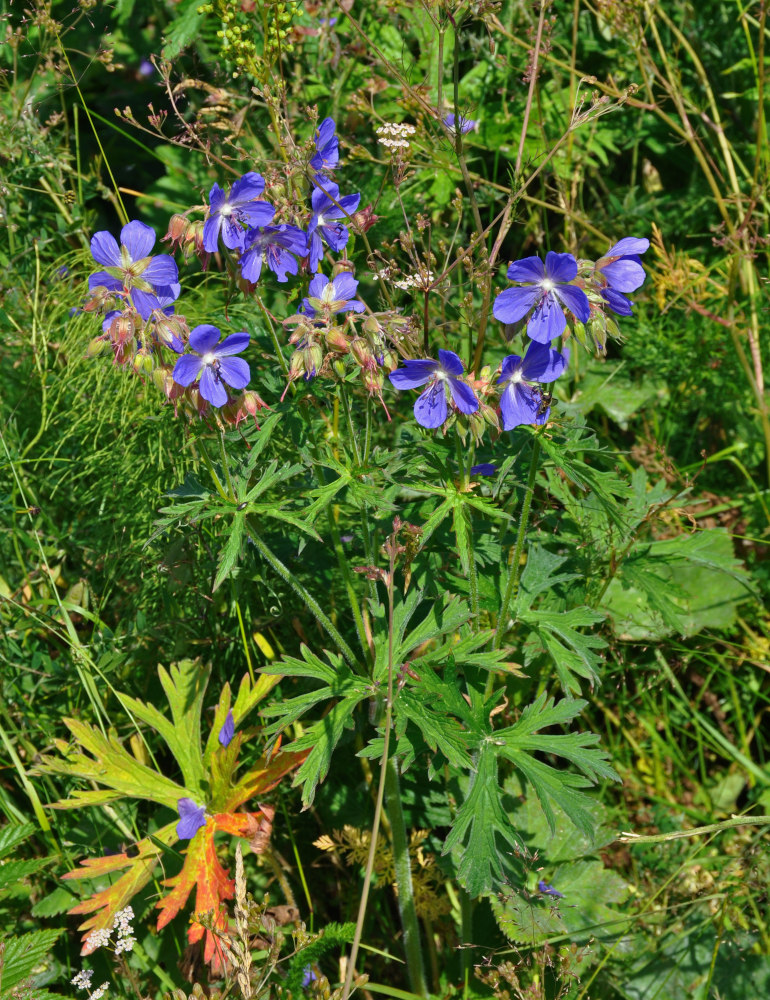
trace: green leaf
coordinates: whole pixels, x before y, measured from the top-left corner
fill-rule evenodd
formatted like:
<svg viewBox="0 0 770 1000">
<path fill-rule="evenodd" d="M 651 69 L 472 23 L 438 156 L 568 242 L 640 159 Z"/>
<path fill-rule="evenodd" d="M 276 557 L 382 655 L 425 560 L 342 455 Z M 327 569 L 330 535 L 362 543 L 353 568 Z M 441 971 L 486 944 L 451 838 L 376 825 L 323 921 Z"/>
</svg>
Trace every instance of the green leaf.
<svg viewBox="0 0 770 1000">
<path fill-rule="evenodd" d="M 204 791 L 206 780 L 201 748 L 201 717 L 203 702 L 211 671 L 211 665 L 204 666 L 198 661 L 186 659 L 171 665 L 169 672 L 162 666 L 158 668 L 159 677 L 171 710 L 171 719 L 154 707 L 123 694 L 118 694 L 121 704 L 132 714 L 152 727 L 164 740 L 181 768 L 185 786 L 188 790 L 200 794 Z M 172 805 L 176 809 L 176 799 Z"/>
<path fill-rule="evenodd" d="M 52 946 L 62 933 L 64 929 L 48 929 L 5 939 L 2 957 L 2 975 L 0 996 L 4 998 L 13 996 L 15 987 L 31 976 L 48 957 Z"/>
<path fill-rule="evenodd" d="M 24 823 L 18 824 L 10 823 L 0 828 L 0 858 L 5 856 L 18 844 L 23 842 L 33 835 L 36 831 L 34 824 L 28 823 Z"/>
<path fill-rule="evenodd" d="M 220 551 L 219 556 L 217 570 L 212 589 L 214 593 L 230 574 L 240 555 L 244 532 L 245 522 L 245 512 L 237 512 L 233 518 L 229 527 L 227 541 Z"/>
<path fill-rule="evenodd" d="M 169 60 L 175 59 L 187 45 L 191 43 L 200 32 L 206 14 L 199 14 L 200 0 L 187 0 L 176 7 L 177 12 L 176 16 L 165 36 L 165 42 L 163 50 L 163 58 Z"/>
<path fill-rule="evenodd" d="M 504 876 L 498 841 L 498 835 L 515 850 L 521 846 L 502 806 L 498 778 L 497 755 L 490 738 L 482 744 L 476 756 L 476 766 L 471 772 L 468 790 L 444 845 L 443 855 L 464 844 L 458 870 L 457 878 L 472 897 L 491 889 Z"/>
</svg>

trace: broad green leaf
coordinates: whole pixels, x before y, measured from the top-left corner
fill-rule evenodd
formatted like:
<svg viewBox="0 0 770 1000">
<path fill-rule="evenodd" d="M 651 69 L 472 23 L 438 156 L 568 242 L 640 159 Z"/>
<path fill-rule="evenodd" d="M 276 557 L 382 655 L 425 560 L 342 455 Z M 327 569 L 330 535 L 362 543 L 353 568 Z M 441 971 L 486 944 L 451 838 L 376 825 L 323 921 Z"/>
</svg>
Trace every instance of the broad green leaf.
<svg viewBox="0 0 770 1000">
<path fill-rule="evenodd" d="M 14 997 L 16 987 L 31 976 L 36 969 L 47 959 L 54 943 L 63 932 L 63 929 L 51 929 L 33 932 L 5 939 L 1 965 L 2 977 L 0 981 L 0 996 L 5 999 Z"/>
</svg>

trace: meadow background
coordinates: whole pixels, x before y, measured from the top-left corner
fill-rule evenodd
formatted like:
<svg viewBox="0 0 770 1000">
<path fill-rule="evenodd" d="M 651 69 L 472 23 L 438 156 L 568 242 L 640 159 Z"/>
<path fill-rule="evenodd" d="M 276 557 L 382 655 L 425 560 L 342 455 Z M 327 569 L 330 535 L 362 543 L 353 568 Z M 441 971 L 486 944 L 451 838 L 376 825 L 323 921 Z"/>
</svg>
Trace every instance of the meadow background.
<svg viewBox="0 0 770 1000">
<path fill-rule="evenodd" d="M 770 202 L 766 111 L 768 14 L 764 2 L 611 0 L 282 3 L 263 0 L 2 3 L 0 62 L 0 803 L 0 999 L 80 996 L 70 981 L 86 963 L 115 996 L 342 996 L 346 956 L 359 906 L 377 790 L 377 690 L 340 727 L 335 755 L 304 787 L 289 774 L 257 795 L 273 811 L 270 848 L 247 852 L 230 971 L 224 979 L 186 941 L 192 905 L 158 930 L 155 905 L 184 850 L 156 836 L 175 816 L 137 791 L 122 798 L 99 792 L 99 773 L 71 755 L 112 733 L 139 764 L 177 781 L 180 764 L 141 715 L 141 702 L 164 711 L 168 691 L 157 669 L 189 671 L 206 740 L 218 731 L 244 676 L 255 712 L 242 732 L 244 766 L 258 772 L 283 725 L 285 744 L 301 742 L 326 710 L 307 700 L 308 719 L 280 708 L 310 691 L 297 664 L 302 643 L 319 655 L 329 643 L 298 591 L 315 594 L 334 629 L 351 644 L 364 626 L 345 604 L 351 593 L 375 607 L 376 582 L 346 572 L 382 550 L 395 515 L 426 525 L 436 499 L 400 488 L 415 466 L 409 404 L 382 390 L 400 430 L 376 422 L 371 446 L 386 471 L 370 487 L 334 486 L 355 446 L 341 395 L 329 408 L 314 382 L 315 416 L 331 458 L 302 449 L 302 423 L 268 336 L 269 315 L 290 316 L 306 287 L 271 288 L 260 307 L 225 281 L 220 263 L 179 262 L 191 320 L 250 330 L 257 346 L 254 385 L 272 408 L 259 414 L 264 431 L 227 431 L 230 455 L 248 439 L 252 476 L 264 449 L 277 470 L 304 463 L 308 481 L 269 480 L 271 508 L 297 497 L 317 515 L 322 538 L 297 535 L 295 522 L 269 521 L 266 537 L 288 580 L 252 545 L 229 542 L 222 511 L 204 514 L 208 460 L 202 422 L 175 414 L 150 376 L 131 374 L 94 346 L 101 321 L 87 310 L 91 235 L 139 218 L 164 236 L 172 215 L 206 203 L 211 183 L 229 184 L 246 170 L 282 169 L 275 113 L 309 143 L 318 119 L 335 119 L 345 180 L 379 219 L 354 231 L 349 253 L 385 263 L 475 246 L 476 223 L 490 228 L 514 191 L 498 265 L 553 249 L 595 258 L 623 236 L 649 237 L 646 281 L 603 355 L 575 349 L 552 406 L 555 425 L 581 429 L 533 484 L 528 543 L 555 559 L 550 614 L 572 614 L 572 668 L 555 677 L 546 648 L 521 635 L 498 664 L 502 720 L 513 721 L 542 695 L 573 705 L 622 781 L 598 780 L 582 833 L 556 804 L 552 826 L 514 767 L 500 773 L 500 802 L 527 850 L 492 835 L 492 878 L 463 866 L 463 850 L 443 851 L 468 782 L 443 759 L 403 770 L 399 806 L 409 843 L 400 846 L 387 819 L 374 862 L 357 966 L 371 995 L 636 1000 L 770 996 L 768 877 L 770 634 L 767 623 L 770 429 L 766 384 Z M 431 558 L 413 553 L 416 586 L 447 588 L 475 603 L 476 619 L 492 627 L 496 565 L 509 559 L 490 509 L 519 510 L 532 434 L 520 428 L 478 449 L 478 461 L 508 460 L 506 486 L 477 488 L 490 502 L 475 515 L 479 592 L 469 591 L 457 525 L 436 524 Z M 79 919 L 67 912 L 115 880 L 105 867 L 90 881 L 61 879 L 87 858 L 130 856 L 140 841 L 163 862 L 134 898 L 134 950 L 80 955 Z M 431 318 L 472 332 L 482 309 L 483 262 L 470 265 Z M 425 975 L 419 990 L 394 885 L 399 854 L 411 869 Z M 410 122 L 417 130 L 399 182 L 374 130 L 385 122 Z M 430 107 L 457 108 L 479 124 L 465 136 L 462 163 Z M 390 287 L 403 313 L 422 316 L 423 299 Z M 361 263 L 356 275 L 373 303 L 384 285 Z M 427 656 L 456 626 L 444 619 L 422 645 Z M 236 836 L 216 840 L 224 868 L 234 869 Z M 402 759 L 431 756 L 416 740 L 398 745 Z M 51 808 L 79 793 L 81 808 Z"/>
</svg>

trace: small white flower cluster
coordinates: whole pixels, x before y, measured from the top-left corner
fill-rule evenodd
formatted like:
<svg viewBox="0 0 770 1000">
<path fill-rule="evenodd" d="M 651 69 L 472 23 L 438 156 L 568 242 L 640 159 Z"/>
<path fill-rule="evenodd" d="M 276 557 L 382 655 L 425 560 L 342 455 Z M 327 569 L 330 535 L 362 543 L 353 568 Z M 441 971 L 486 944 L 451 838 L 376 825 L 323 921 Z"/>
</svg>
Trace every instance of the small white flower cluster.
<svg viewBox="0 0 770 1000">
<path fill-rule="evenodd" d="M 86 939 L 85 944 L 90 951 L 109 945 L 111 931 L 107 929 L 92 930 Z"/>
<path fill-rule="evenodd" d="M 432 271 L 425 271 L 410 275 L 402 279 L 394 281 L 393 284 L 398 288 L 404 290 L 414 289 L 427 290 L 435 280 L 435 276 Z"/>
<path fill-rule="evenodd" d="M 116 955 L 126 952 L 132 951 L 135 943 L 131 922 L 134 918 L 134 911 L 130 905 L 117 913 L 112 929 L 117 932 L 117 937 L 114 951 Z"/>
<path fill-rule="evenodd" d="M 136 942 L 131 924 L 134 918 L 134 911 L 130 905 L 117 913 L 111 928 L 94 930 L 88 935 L 85 944 L 92 951 L 109 945 L 112 933 L 116 932 L 116 939 L 114 949 L 115 955 L 132 951 Z"/>
<path fill-rule="evenodd" d="M 83 969 L 71 980 L 71 984 L 79 990 L 84 990 L 88 991 L 90 1000 L 100 1000 L 107 991 L 110 984 L 106 982 L 91 993 L 90 985 L 93 974 L 93 969 Z"/>
<path fill-rule="evenodd" d="M 376 129 L 376 133 L 378 137 L 378 142 L 386 147 L 392 149 L 407 148 L 411 145 L 406 137 L 414 135 L 416 130 L 414 126 L 403 123 L 386 123 Z"/>
</svg>

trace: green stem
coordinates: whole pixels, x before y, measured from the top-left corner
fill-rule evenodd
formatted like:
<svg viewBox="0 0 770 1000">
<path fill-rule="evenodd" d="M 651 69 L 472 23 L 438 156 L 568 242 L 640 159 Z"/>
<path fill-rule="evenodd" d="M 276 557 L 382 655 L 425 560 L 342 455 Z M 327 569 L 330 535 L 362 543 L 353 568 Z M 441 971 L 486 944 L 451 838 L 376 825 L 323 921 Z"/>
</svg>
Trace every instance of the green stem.
<svg viewBox="0 0 770 1000">
<path fill-rule="evenodd" d="M 635 844 L 663 843 L 673 840 L 700 836 L 715 833 L 742 826 L 770 826 L 770 815 L 759 815 L 757 816 L 735 816 L 720 822 L 686 830 L 675 831 L 656 835 L 639 835 L 629 832 L 624 832 L 617 838 L 620 843 Z"/>
<path fill-rule="evenodd" d="M 315 598 L 311 595 L 265 543 L 260 536 L 251 529 L 249 536 L 254 545 L 266 561 L 300 598 L 321 627 L 333 641 L 340 652 L 350 665 L 356 672 L 361 673 L 361 667 L 354 654 L 338 630 L 321 608 Z"/>
<path fill-rule="evenodd" d="M 197 443 L 200 449 L 201 455 L 214 484 L 216 491 L 225 502 L 232 503 L 237 503 L 234 497 L 226 492 L 215 470 L 202 439 L 198 439 Z"/>
<path fill-rule="evenodd" d="M 473 530 L 472 509 L 469 505 L 457 503 L 454 509 L 454 518 L 455 534 L 459 554 L 468 578 L 470 603 L 474 618 L 478 618 L 479 610 L 478 581 L 473 542 Z M 455 440 L 456 456 L 459 468 L 462 492 L 466 490 L 469 481 L 463 457 L 459 433 L 455 433 Z M 462 534 L 463 541 L 461 541 L 461 534 L 457 529 L 457 517 L 466 519 L 466 529 Z"/>
<path fill-rule="evenodd" d="M 380 766 L 380 774 L 370 843 L 359 906 L 354 937 L 351 948 L 341 1000 L 348 1000 L 352 985 L 357 957 L 363 930 L 363 926 L 374 867 L 380 825 L 383 813 L 383 805 L 388 774 L 389 750 L 393 704 L 394 642 L 394 588 L 395 566 L 397 551 L 397 534 L 395 530 L 389 541 L 388 610 L 388 652 L 387 699 L 385 711 L 383 753 Z M 424 985 L 420 995 L 426 996 Z"/>
<path fill-rule="evenodd" d="M 539 437 L 535 437 L 533 445 L 529 475 L 522 504 L 518 533 L 505 591 L 497 621 L 497 626 L 492 643 L 492 650 L 500 649 L 506 628 L 510 605 L 518 590 L 521 557 L 527 529 L 532 498 L 538 467 L 538 462 L 541 448 Z"/>
<path fill-rule="evenodd" d="M 422 955 L 419 923 L 415 906 L 408 838 L 401 800 L 399 772 L 396 760 L 387 760 L 385 792 L 387 814 L 390 821 L 398 904 L 403 932 L 403 942 L 411 991 L 420 996 L 427 996 L 427 990 Z"/>
</svg>

